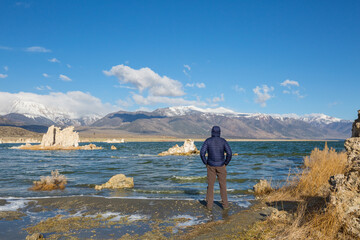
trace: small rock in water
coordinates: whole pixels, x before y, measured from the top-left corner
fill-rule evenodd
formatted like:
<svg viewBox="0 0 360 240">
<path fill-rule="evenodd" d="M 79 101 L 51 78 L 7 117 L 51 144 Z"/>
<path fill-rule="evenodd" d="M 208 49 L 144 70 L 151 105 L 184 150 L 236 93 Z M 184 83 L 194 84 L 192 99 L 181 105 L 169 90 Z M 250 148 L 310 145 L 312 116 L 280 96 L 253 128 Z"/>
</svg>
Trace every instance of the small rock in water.
<svg viewBox="0 0 360 240">
<path fill-rule="evenodd" d="M 177 144 L 171 148 L 166 151 L 159 153 L 160 156 L 175 155 L 186 155 L 195 154 L 199 154 L 199 152 L 195 145 L 193 140 L 189 139 L 188 139 L 186 140 L 185 140 L 183 145 L 180 148 Z"/>
<path fill-rule="evenodd" d="M 113 144 L 111 147 L 111 150 L 117 150 L 117 149 Z"/>
<path fill-rule="evenodd" d="M 96 190 L 100 190 L 104 188 L 117 189 L 129 188 L 133 188 L 134 186 L 134 182 L 132 177 L 127 177 L 123 174 L 117 174 L 109 179 L 109 181 L 104 184 L 100 185 L 96 185 L 95 188 Z"/>
</svg>

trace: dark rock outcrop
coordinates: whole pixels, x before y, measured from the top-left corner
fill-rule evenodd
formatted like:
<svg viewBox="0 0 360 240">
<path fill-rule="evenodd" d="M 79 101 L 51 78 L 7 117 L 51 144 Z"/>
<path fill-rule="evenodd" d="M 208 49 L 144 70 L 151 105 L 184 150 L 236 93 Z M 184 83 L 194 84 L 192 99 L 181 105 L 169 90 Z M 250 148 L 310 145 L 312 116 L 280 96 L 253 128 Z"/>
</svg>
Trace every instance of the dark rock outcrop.
<svg viewBox="0 0 360 240">
<path fill-rule="evenodd" d="M 347 170 L 344 174 L 339 174 L 331 177 L 329 181 L 332 186 L 331 190 L 330 199 L 331 204 L 336 207 L 338 213 L 345 231 L 350 234 L 356 239 L 360 239 L 360 135 L 359 137 L 360 130 L 360 111 L 358 111 L 359 117 L 353 124 L 352 135 L 353 137 L 346 140 L 344 145 L 348 155 Z"/>
</svg>

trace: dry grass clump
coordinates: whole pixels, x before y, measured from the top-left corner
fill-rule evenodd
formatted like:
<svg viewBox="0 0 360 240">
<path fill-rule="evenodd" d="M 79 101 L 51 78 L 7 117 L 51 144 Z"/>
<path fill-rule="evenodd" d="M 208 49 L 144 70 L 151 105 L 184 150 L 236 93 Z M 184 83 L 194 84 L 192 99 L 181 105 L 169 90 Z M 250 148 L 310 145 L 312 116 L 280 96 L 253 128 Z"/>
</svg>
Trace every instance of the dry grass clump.
<svg viewBox="0 0 360 240">
<path fill-rule="evenodd" d="M 344 173 L 346 171 L 347 161 L 347 156 L 346 152 L 337 152 L 332 148 L 329 149 L 326 143 L 323 150 L 316 148 L 311 152 L 310 156 L 304 157 L 304 169 L 296 173 L 291 177 L 290 174 L 285 185 L 273 193 L 266 197 L 266 201 L 289 200 L 299 200 L 305 197 L 326 197 L 329 193 L 329 186 L 328 182 L 330 177 L 335 175 Z"/>
<path fill-rule="evenodd" d="M 42 176 L 40 177 L 40 181 L 34 181 L 33 183 L 34 185 L 28 190 L 39 191 L 48 191 L 60 189 L 61 190 L 65 189 L 65 185 L 67 184 L 67 178 L 63 175 L 59 174 L 58 170 L 53 170 L 55 171 L 51 171 L 51 176 Z"/>
<path fill-rule="evenodd" d="M 342 232 L 341 215 L 337 207 L 328 203 L 327 198 L 330 193 L 330 186 L 328 182 L 331 176 L 345 173 L 347 164 L 347 154 L 344 152 L 337 152 L 326 145 L 323 150 L 316 148 L 311 152 L 310 156 L 304 158 L 304 169 L 295 174 L 292 178 L 288 178 L 287 182 L 284 186 L 265 197 L 264 200 L 272 203 L 276 202 L 279 207 L 285 202 L 291 202 L 298 206 L 294 213 L 290 213 L 289 222 L 272 215 L 264 221 L 254 225 L 246 234 L 259 239 L 269 239 L 273 238 L 280 239 L 326 239 L 331 240 L 340 239 L 352 239 Z"/>
</svg>

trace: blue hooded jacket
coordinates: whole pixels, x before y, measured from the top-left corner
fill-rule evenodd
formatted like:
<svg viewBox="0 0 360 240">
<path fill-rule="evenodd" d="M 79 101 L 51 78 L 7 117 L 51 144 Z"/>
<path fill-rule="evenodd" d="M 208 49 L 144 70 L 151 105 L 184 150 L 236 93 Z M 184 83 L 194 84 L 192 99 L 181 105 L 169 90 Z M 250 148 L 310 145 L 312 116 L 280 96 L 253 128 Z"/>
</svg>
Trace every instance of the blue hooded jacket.
<svg viewBox="0 0 360 240">
<path fill-rule="evenodd" d="M 225 139 L 220 137 L 220 127 L 215 125 L 212 129 L 212 137 L 206 139 L 201 148 L 200 152 L 200 156 L 202 160 L 205 165 L 216 166 L 216 167 L 226 165 L 228 165 L 231 160 L 232 156 L 232 152 L 230 147 L 226 140 Z M 205 156 L 206 152 L 208 153 L 208 157 Z M 226 157 L 225 159 L 224 153 L 226 153 Z"/>
</svg>

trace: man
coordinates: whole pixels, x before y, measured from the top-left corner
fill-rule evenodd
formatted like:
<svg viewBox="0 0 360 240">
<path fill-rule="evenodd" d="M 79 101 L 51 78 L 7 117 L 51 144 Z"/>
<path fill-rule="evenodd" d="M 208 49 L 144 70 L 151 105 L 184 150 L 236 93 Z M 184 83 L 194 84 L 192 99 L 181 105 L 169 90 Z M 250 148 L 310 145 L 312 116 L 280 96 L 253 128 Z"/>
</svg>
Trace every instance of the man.
<svg viewBox="0 0 360 240">
<path fill-rule="evenodd" d="M 214 184 L 216 180 L 216 175 L 218 178 L 220 189 L 220 193 L 222 201 L 222 205 L 224 209 L 230 208 L 229 207 L 227 196 L 226 183 L 226 178 L 227 174 L 226 167 L 231 160 L 232 154 L 231 148 L 225 139 L 220 137 L 220 126 L 213 126 L 212 130 L 211 137 L 204 142 L 200 152 L 200 156 L 203 162 L 207 167 L 207 179 L 208 183 L 206 200 L 208 209 L 211 210 L 213 205 L 214 195 Z M 207 160 L 205 154 L 208 153 Z M 226 157 L 225 159 L 224 153 L 226 153 Z"/>
</svg>

